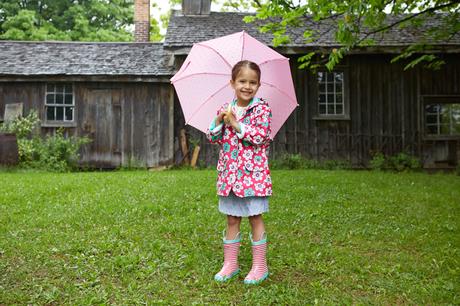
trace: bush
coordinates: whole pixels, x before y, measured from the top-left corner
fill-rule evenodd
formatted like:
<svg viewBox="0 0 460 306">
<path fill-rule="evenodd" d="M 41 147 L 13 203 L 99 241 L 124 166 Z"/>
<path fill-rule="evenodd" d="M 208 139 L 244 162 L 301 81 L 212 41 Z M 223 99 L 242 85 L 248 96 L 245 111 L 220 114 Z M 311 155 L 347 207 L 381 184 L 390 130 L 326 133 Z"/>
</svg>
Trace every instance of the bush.
<svg viewBox="0 0 460 306">
<path fill-rule="evenodd" d="M 0 126 L 0 131 L 15 133 L 18 141 L 18 150 L 20 165 L 22 166 L 60 172 L 70 171 L 76 169 L 79 157 L 78 151 L 82 145 L 90 142 L 90 139 L 86 137 L 64 137 L 62 129 L 58 129 L 55 135 L 49 136 L 42 138 L 38 135 L 33 135 L 34 129 L 38 127 L 40 122 L 36 111 L 31 111 L 27 117 L 20 117 L 8 124 L 4 124 Z"/>
<path fill-rule="evenodd" d="M 390 156 L 385 156 L 382 152 L 377 152 L 373 157 L 369 163 L 370 168 L 376 170 L 394 170 L 399 172 L 406 171 L 416 170 L 421 168 L 421 163 L 418 158 L 404 152 L 401 152 L 396 155 Z"/>
</svg>

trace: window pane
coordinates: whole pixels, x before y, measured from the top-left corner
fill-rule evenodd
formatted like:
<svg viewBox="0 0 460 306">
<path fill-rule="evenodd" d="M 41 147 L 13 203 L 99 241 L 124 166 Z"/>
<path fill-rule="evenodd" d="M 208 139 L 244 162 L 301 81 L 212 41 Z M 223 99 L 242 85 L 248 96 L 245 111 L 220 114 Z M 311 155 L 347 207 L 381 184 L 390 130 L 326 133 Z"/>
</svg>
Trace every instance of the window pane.
<svg viewBox="0 0 460 306">
<path fill-rule="evenodd" d="M 428 113 L 437 114 L 438 106 L 439 105 L 433 104 L 427 104 L 425 107 L 425 111 Z"/>
<path fill-rule="evenodd" d="M 63 98 L 64 100 L 63 95 L 63 94 L 56 94 L 56 104 L 63 104 Z"/>
<path fill-rule="evenodd" d="M 72 121 L 73 119 L 73 108 L 71 107 L 66 107 L 65 110 L 65 120 L 68 121 Z"/>
<path fill-rule="evenodd" d="M 336 114 L 343 114 L 343 108 L 341 104 L 337 104 L 339 105 L 336 105 Z"/>
<path fill-rule="evenodd" d="M 334 84 L 332 83 L 328 83 L 327 86 L 327 92 L 330 93 L 334 93 Z"/>
<path fill-rule="evenodd" d="M 332 104 L 328 104 L 327 111 L 328 114 L 335 114 L 334 107 L 334 105 Z"/>
<path fill-rule="evenodd" d="M 450 126 L 447 124 L 441 124 L 440 127 L 440 134 L 445 135 L 449 135 L 450 133 Z"/>
<path fill-rule="evenodd" d="M 319 97 L 319 103 L 325 103 L 326 101 L 326 96 L 324 94 L 320 94 Z"/>
<path fill-rule="evenodd" d="M 65 97 L 65 104 L 72 104 L 72 95 L 70 94 L 66 94 Z"/>
<path fill-rule="evenodd" d="M 334 103 L 334 94 L 328 94 L 327 97 L 327 102 L 330 103 Z"/>
<path fill-rule="evenodd" d="M 320 83 L 322 84 L 319 84 L 319 91 L 320 93 L 324 93 L 326 88 L 324 83 Z"/>
<path fill-rule="evenodd" d="M 55 102 L 54 98 L 55 98 L 54 94 L 47 94 L 46 97 L 46 104 L 54 104 Z"/>
<path fill-rule="evenodd" d="M 320 104 L 319 107 L 319 113 L 322 114 L 326 114 L 326 105 L 324 104 Z"/>
<path fill-rule="evenodd" d="M 47 107 L 46 112 L 46 119 L 49 120 L 55 120 L 55 107 Z"/>
<path fill-rule="evenodd" d="M 426 117 L 426 123 L 429 124 L 436 124 L 437 122 L 437 115 L 427 114 Z"/>
<path fill-rule="evenodd" d="M 342 95 L 341 94 L 337 94 L 336 97 L 336 103 L 341 104 L 342 104 L 343 100 L 342 99 Z"/>
<path fill-rule="evenodd" d="M 318 72 L 317 78 L 318 76 L 318 82 L 320 83 L 324 83 L 325 81 L 325 73 L 321 72 Z"/>
<path fill-rule="evenodd" d="M 57 107 L 56 110 L 56 119 L 54 120 L 57 120 L 62 121 L 64 117 L 64 108 L 62 107 Z"/>
<path fill-rule="evenodd" d="M 70 93 L 71 95 L 73 91 L 72 90 L 72 85 L 70 84 L 66 84 L 64 85 L 65 93 Z"/>
<path fill-rule="evenodd" d="M 56 84 L 56 92 L 59 93 L 63 93 L 64 91 L 64 85 L 60 84 Z"/>
<path fill-rule="evenodd" d="M 336 93 L 342 93 L 342 84 L 337 84 L 336 82 L 335 89 Z"/>
<path fill-rule="evenodd" d="M 326 73 L 326 78 L 328 82 L 333 82 L 334 78 L 334 74 L 332 73 Z"/>
<path fill-rule="evenodd" d="M 335 82 L 338 83 L 343 83 L 343 73 L 334 73 L 335 78 Z"/>
<path fill-rule="evenodd" d="M 437 126 L 435 125 L 427 125 L 426 128 L 426 133 L 429 134 L 437 134 Z"/>
</svg>

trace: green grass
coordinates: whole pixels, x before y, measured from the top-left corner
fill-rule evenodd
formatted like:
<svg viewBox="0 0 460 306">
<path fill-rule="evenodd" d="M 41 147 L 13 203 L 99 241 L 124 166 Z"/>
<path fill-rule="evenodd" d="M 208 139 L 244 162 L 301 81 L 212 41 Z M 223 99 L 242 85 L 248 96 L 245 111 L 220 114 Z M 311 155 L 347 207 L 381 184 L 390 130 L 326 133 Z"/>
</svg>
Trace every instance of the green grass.
<svg viewBox="0 0 460 306">
<path fill-rule="evenodd" d="M 259 287 L 247 287 L 241 282 L 251 263 L 247 221 L 243 225 L 244 239 L 240 256 L 241 274 L 239 279 L 223 285 L 214 283 L 213 276 L 220 268 L 222 259 L 221 235 L 225 219 L 217 210 L 217 198 L 214 191 L 215 171 L 118 172 L 65 174 L 0 172 L 0 304 L 165 304 L 321 304 L 460 304 L 460 177 L 442 174 L 430 175 L 421 173 L 401 174 L 360 171 L 323 171 L 319 170 L 285 171 L 273 171 L 274 193 L 265 219 L 269 237 L 269 265 L 272 276 Z"/>
</svg>

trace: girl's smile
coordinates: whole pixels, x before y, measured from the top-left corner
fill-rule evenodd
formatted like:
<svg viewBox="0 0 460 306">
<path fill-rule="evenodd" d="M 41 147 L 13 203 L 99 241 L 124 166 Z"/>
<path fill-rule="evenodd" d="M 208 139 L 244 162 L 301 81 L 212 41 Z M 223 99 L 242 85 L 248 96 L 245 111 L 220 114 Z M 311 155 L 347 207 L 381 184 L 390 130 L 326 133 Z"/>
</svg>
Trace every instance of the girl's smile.
<svg viewBox="0 0 460 306">
<path fill-rule="evenodd" d="M 236 96 L 239 106 L 247 106 L 255 95 L 256 95 L 257 91 L 260 86 L 259 79 L 257 72 L 247 67 L 245 67 L 240 70 L 235 80 L 230 81 L 232 87 L 235 91 Z"/>
</svg>

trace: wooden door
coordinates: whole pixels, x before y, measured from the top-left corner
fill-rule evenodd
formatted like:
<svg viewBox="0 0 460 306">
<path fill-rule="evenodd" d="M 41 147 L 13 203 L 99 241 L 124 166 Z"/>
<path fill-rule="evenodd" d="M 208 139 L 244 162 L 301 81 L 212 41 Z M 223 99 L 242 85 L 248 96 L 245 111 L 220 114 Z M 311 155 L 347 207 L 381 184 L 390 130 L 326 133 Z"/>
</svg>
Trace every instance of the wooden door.
<svg viewBox="0 0 460 306">
<path fill-rule="evenodd" d="M 121 114 L 120 93 L 120 89 L 89 89 L 85 92 L 83 119 L 83 130 L 86 135 L 91 138 L 92 142 L 87 146 L 87 150 L 83 154 L 82 161 L 92 167 L 105 168 L 115 168 L 121 166 L 121 125 Z"/>
</svg>

